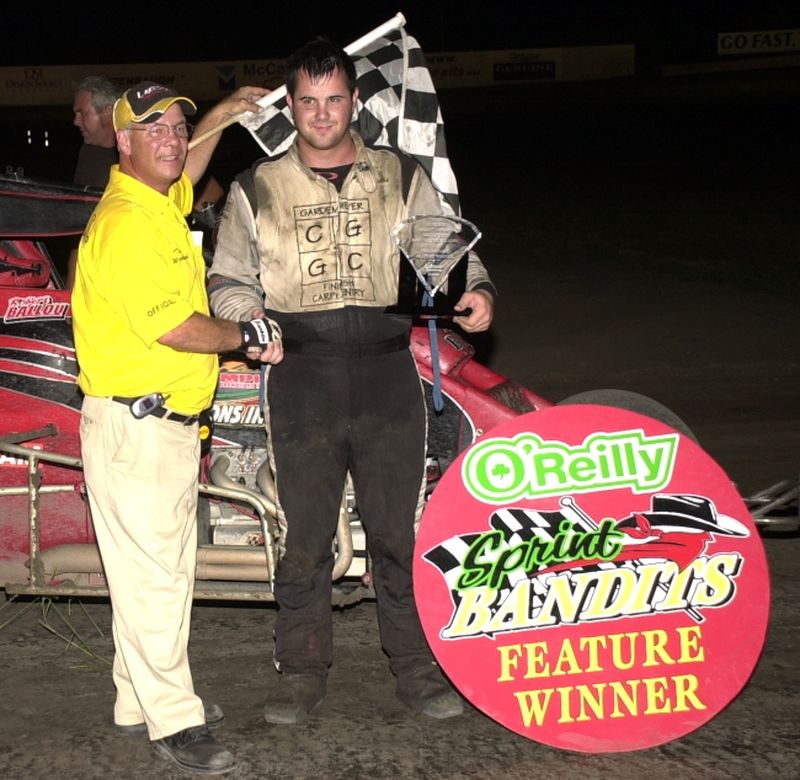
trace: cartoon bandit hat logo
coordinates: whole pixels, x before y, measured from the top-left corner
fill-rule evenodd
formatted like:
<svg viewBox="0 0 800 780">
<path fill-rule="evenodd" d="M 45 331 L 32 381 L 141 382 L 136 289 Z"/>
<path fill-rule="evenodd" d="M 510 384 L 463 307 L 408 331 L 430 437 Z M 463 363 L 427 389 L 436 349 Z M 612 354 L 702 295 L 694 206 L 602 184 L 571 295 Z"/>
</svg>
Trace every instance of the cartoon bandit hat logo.
<svg viewBox="0 0 800 780">
<path fill-rule="evenodd" d="M 718 514 L 714 505 L 710 499 L 704 496 L 680 494 L 654 494 L 651 499 L 651 510 L 632 515 L 619 521 L 617 527 L 622 529 L 639 526 L 643 517 L 652 528 L 659 528 L 672 531 L 685 531 L 700 530 L 718 534 L 737 536 L 749 536 L 747 529 L 740 521 L 726 515 Z"/>
</svg>

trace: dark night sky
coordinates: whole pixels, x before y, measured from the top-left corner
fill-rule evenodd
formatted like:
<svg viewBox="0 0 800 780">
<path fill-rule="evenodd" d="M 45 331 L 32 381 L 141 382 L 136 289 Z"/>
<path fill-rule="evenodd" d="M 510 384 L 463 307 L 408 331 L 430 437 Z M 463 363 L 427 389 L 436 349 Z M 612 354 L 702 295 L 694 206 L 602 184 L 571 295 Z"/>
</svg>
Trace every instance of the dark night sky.
<svg viewBox="0 0 800 780">
<path fill-rule="evenodd" d="M 632 42 L 674 47 L 724 30 L 800 28 L 800 2 L 796 0 L 557 0 L 522 0 L 482 2 L 448 0 L 421 2 L 375 0 L 354 4 L 301 0 L 283 4 L 224 1 L 202 11 L 199 3 L 60 4 L 47 12 L 24 4 L 6 4 L 3 10 L 4 41 L 0 47 L 0 65 L 89 64 L 172 61 L 196 61 L 282 57 L 314 35 L 326 34 L 346 45 L 401 11 L 407 19 L 407 29 L 427 52 Z"/>
</svg>

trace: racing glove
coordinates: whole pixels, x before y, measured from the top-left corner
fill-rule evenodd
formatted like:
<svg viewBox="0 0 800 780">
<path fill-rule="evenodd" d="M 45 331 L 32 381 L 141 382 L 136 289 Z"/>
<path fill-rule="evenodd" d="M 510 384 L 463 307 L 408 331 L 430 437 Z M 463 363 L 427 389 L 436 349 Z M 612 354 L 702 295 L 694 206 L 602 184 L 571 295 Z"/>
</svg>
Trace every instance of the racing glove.
<svg viewBox="0 0 800 780">
<path fill-rule="evenodd" d="M 245 351 L 251 348 L 257 347 L 263 350 L 270 342 L 281 342 L 281 330 L 277 323 L 267 317 L 239 323 L 242 339 L 239 349 Z"/>
</svg>

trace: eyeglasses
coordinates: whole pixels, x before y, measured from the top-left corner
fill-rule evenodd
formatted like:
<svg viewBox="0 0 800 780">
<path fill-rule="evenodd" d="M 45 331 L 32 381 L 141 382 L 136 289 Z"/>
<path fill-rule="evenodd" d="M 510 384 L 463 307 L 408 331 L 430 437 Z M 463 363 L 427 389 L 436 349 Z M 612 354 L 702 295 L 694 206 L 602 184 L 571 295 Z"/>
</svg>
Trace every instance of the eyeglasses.
<svg viewBox="0 0 800 780">
<path fill-rule="evenodd" d="M 171 132 L 177 137 L 183 139 L 187 139 L 191 137 L 193 130 L 193 125 L 186 123 L 180 123 L 176 125 L 171 125 L 160 123 L 155 123 L 145 126 L 130 126 L 125 129 L 129 130 L 142 131 L 147 133 L 150 138 L 154 140 L 162 141 L 168 138 Z"/>
</svg>

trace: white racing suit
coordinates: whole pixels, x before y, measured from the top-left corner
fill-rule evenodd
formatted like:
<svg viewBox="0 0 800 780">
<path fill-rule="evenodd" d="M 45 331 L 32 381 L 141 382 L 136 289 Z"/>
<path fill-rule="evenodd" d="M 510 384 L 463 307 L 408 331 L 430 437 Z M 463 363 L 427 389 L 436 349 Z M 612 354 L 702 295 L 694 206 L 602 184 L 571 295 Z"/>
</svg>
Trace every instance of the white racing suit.
<svg viewBox="0 0 800 780">
<path fill-rule="evenodd" d="M 424 501 L 426 417 L 423 389 L 409 345 L 411 317 L 384 313 L 396 303 L 400 255 L 389 234 L 392 227 L 412 214 L 442 214 L 439 198 L 421 166 L 393 151 L 369 149 L 353 134 L 358 154 L 340 189 L 302 164 L 294 146 L 280 159 L 263 161 L 232 185 L 219 228 L 209 284 L 211 308 L 220 317 L 248 320 L 260 305 L 282 328 L 285 358 L 267 370 L 265 414 L 270 454 L 276 479 L 278 509 L 287 529 L 285 551 L 276 570 L 275 595 L 280 608 L 277 620 L 275 658 L 282 671 L 324 674 L 332 660 L 331 591 L 332 547 L 346 475 L 350 472 L 372 563 L 382 643 L 398 680 L 432 659 L 415 610 L 412 582 L 414 528 Z M 477 255 L 469 255 L 465 288 L 495 291 Z"/>
</svg>

